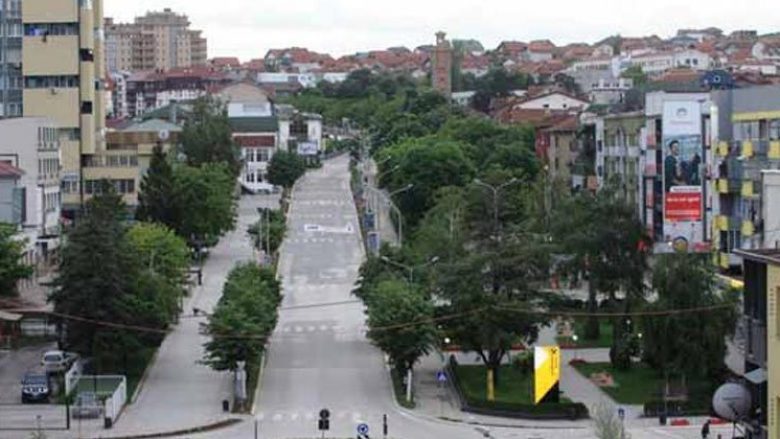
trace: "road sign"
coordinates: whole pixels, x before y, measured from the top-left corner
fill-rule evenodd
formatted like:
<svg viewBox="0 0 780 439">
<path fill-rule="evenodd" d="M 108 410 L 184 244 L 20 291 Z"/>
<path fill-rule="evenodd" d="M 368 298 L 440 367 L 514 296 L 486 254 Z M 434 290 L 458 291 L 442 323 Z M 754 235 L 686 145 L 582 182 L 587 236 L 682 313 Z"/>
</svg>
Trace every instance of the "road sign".
<svg viewBox="0 0 780 439">
<path fill-rule="evenodd" d="M 357 432 L 360 437 L 368 438 L 369 430 L 369 425 L 365 423 L 361 423 L 357 425 Z"/>
<path fill-rule="evenodd" d="M 558 384 L 560 377 L 560 350 L 557 346 L 545 347 L 536 346 L 534 352 L 534 401 L 536 405 Z"/>
<path fill-rule="evenodd" d="M 442 371 L 438 371 L 436 376 L 437 380 L 439 383 L 443 383 L 447 381 L 447 376 L 446 372 Z"/>
<path fill-rule="evenodd" d="M 330 413 L 327 408 L 324 408 L 319 412 L 318 429 L 323 432 L 329 430 L 329 421 Z"/>
</svg>

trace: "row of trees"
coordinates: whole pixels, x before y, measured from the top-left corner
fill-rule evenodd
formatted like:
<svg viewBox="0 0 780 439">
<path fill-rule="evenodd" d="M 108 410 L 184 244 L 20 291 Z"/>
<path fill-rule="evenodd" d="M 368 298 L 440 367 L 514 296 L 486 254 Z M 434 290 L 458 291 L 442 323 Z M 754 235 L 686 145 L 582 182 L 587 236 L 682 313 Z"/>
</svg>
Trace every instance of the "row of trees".
<svg viewBox="0 0 780 439">
<path fill-rule="evenodd" d="M 223 294 L 213 314 L 209 316 L 205 331 L 212 339 L 205 344 L 205 358 L 204 362 L 216 370 L 236 370 L 239 361 L 257 363 L 276 324 L 278 317 L 278 308 L 282 300 L 280 283 L 276 279 L 274 270 L 266 268 L 261 268 L 252 262 L 234 267 L 229 274 L 223 289 Z"/>
<path fill-rule="evenodd" d="M 50 297 L 56 313 L 66 322 L 65 341 L 67 348 L 94 358 L 96 370 L 133 371 L 143 366 L 136 364 L 139 354 L 160 343 L 167 327 L 177 319 L 189 265 L 189 252 L 184 240 L 162 225 L 141 223 L 130 226 L 126 219 L 126 209 L 119 196 L 111 192 L 110 186 L 106 182 L 103 192 L 87 202 L 83 214 L 73 229 L 69 231 L 66 244 L 63 249 L 57 287 Z"/>
<path fill-rule="evenodd" d="M 159 345 L 171 324 L 177 321 L 187 284 L 192 252 L 190 248 L 215 243 L 221 235 L 233 228 L 236 215 L 236 178 L 240 161 L 237 147 L 233 142 L 224 106 L 204 98 L 195 104 L 193 113 L 184 126 L 181 150 L 166 152 L 159 146 L 154 149 L 150 166 L 141 183 L 135 223 L 131 222 L 132 215 L 108 182 L 104 182 L 102 190 L 84 206 L 72 229 L 67 231 L 55 290 L 49 298 L 64 324 L 64 340 L 66 348 L 94 358 L 96 371 L 135 374 L 142 372 L 149 351 Z"/>
<path fill-rule="evenodd" d="M 535 155 L 533 129 L 521 126 L 503 126 L 453 107 L 435 93 L 408 89 L 387 99 L 370 117 L 367 126 L 384 188 L 396 194 L 408 239 L 400 250 L 383 249 L 382 258 L 370 258 L 363 267 L 361 282 L 355 292 L 368 304 L 369 326 L 378 329 L 371 338 L 388 353 L 397 369 L 412 367 L 415 357 L 429 350 L 428 324 L 394 326 L 392 316 L 371 303 L 398 294 L 398 302 L 418 304 L 398 312 L 404 315 L 402 322 L 430 322 L 427 304 L 434 303 L 433 314 L 441 319 L 440 330 L 461 347 L 477 353 L 494 373 L 513 345 L 535 343 L 540 328 L 550 324 L 553 314 L 572 310 L 564 298 L 549 289 L 551 278 L 563 276 L 590 280 L 586 309 L 592 313 L 584 338 L 598 338 L 600 326 L 595 313 L 609 311 L 614 334 L 611 358 L 616 367 L 629 368 L 637 352 L 632 325 L 642 324 L 645 360 L 671 377 L 690 372 L 683 360 L 696 351 L 709 360 L 722 358 L 726 340 L 734 326 L 734 302 L 715 291 L 707 258 L 684 255 L 657 257 L 652 271 L 649 263 L 651 244 L 633 203 L 611 186 L 596 193 L 574 193 L 565 185 L 551 179 Z M 656 313 L 662 310 L 688 308 L 697 303 L 711 305 L 706 311 L 679 315 Z M 722 370 L 722 361 L 708 361 L 704 372 L 714 376 Z M 693 321 L 710 331 L 704 342 L 690 325 Z M 629 313 L 650 312 L 649 317 L 630 321 Z M 686 342 L 666 343 L 676 330 Z M 406 281 L 408 274 L 396 266 L 412 267 L 414 282 Z M 433 257 L 439 264 L 425 266 Z M 349 105 L 361 106 L 353 97 Z M 419 338 L 408 336 L 420 330 Z"/>
</svg>

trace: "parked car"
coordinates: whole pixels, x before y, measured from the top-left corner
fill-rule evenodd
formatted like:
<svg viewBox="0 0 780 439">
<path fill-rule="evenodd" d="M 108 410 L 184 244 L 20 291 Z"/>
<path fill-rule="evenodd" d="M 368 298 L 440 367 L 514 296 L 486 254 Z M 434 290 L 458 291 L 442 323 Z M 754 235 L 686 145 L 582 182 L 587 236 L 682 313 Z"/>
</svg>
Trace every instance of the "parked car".
<svg viewBox="0 0 780 439">
<path fill-rule="evenodd" d="M 74 405 L 70 408 L 74 418 L 79 418 L 83 419 L 90 418 L 98 418 L 101 416 L 103 409 L 103 405 L 95 393 L 91 392 L 82 392 L 77 395 Z"/>
<path fill-rule="evenodd" d="M 67 371 L 77 359 L 78 355 L 74 353 L 70 353 L 62 351 L 48 351 L 43 356 L 41 363 L 47 373 L 58 373 Z"/>
<path fill-rule="evenodd" d="M 44 371 L 38 371 L 34 372 L 29 372 L 23 377 L 22 382 L 21 397 L 22 403 L 43 402 L 48 402 L 51 392 L 51 386 L 48 374 Z"/>
</svg>

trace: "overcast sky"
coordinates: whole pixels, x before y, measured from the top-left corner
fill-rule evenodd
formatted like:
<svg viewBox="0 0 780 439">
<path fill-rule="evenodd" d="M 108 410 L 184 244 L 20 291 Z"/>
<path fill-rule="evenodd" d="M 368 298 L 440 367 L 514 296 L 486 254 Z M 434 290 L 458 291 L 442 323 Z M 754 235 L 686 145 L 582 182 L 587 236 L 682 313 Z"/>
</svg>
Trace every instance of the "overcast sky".
<svg viewBox="0 0 780 439">
<path fill-rule="evenodd" d="M 582 41 L 591 43 L 611 34 L 634 36 L 654 34 L 664 37 L 671 36 L 678 28 L 716 26 L 727 31 L 738 29 L 755 29 L 763 33 L 780 31 L 780 10 L 777 0 L 558 0 L 551 1 L 525 0 L 299 0 L 227 0 L 209 1 L 175 0 L 105 0 L 105 15 L 125 22 L 150 10 L 160 10 L 167 7 L 189 16 L 194 28 L 204 30 L 208 39 L 209 56 L 237 56 L 243 60 L 262 57 L 269 48 L 300 46 L 335 55 L 351 54 L 358 51 L 404 45 L 411 48 L 433 42 L 435 31 L 444 30 L 453 38 L 477 38 L 488 48 L 493 48 L 502 40 L 527 40 L 547 38 L 558 44 Z"/>
</svg>

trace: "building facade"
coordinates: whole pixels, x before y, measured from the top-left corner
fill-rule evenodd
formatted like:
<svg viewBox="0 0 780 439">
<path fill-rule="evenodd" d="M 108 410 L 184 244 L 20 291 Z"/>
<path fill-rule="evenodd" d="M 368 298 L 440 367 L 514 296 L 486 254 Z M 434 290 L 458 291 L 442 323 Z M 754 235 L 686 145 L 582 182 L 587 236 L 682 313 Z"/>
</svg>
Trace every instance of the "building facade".
<svg viewBox="0 0 780 439">
<path fill-rule="evenodd" d="M 751 416 L 746 421 L 754 437 L 761 439 L 780 439 L 780 249 L 764 250 L 735 251 L 743 260 L 745 279 L 743 325 L 746 333 L 745 352 L 745 370 L 744 379 L 753 399 Z"/>
<path fill-rule="evenodd" d="M 780 86 L 762 86 L 742 89 L 725 90 L 713 92 L 714 108 L 717 115 L 717 124 L 713 128 L 712 135 L 716 150 L 712 182 L 714 197 L 714 209 L 717 215 L 713 230 L 719 266 L 724 269 L 740 268 L 742 260 L 733 252 L 738 249 L 747 250 L 763 248 L 766 228 L 762 211 L 762 170 L 780 170 Z"/>
<path fill-rule="evenodd" d="M 41 118 L 16 118 L 14 119 L 0 120 L 0 160 L 19 168 L 24 172 L 19 181 L 23 205 L 22 219 L 19 225 L 25 230 L 34 232 L 35 238 L 43 247 L 48 247 L 51 241 L 59 235 L 61 208 L 60 179 L 60 147 L 58 130 L 53 121 Z"/>
<path fill-rule="evenodd" d="M 108 131 L 106 140 L 107 146 L 105 153 L 91 158 L 84 163 L 85 185 L 85 192 L 87 197 L 93 196 L 99 192 L 103 181 L 110 182 L 117 194 L 121 195 L 125 204 L 131 209 L 137 207 L 141 181 L 149 168 L 154 148 L 159 144 L 166 153 L 178 145 L 182 127 L 165 121 L 156 119 L 151 119 L 146 121 L 135 123 L 122 129 Z"/>
<path fill-rule="evenodd" d="M 145 16 L 137 17 L 133 23 L 116 23 L 110 18 L 106 18 L 106 60 L 109 72 L 155 70 L 165 70 L 203 65 L 207 65 L 207 42 L 200 31 L 190 29 L 190 23 L 187 16 L 178 14 L 167 8 L 162 11 L 148 12 Z"/>
<path fill-rule="evenodd" d="M 82 157 L 93 155 L 104 149 L 104 125 L 105 115 L 102 16 L 102 0 L 85 1 L 61 0 L 0 0 L 3 7 L 0 15 L 7 25 L 0 38 L 0 45 L 7 57 L 0 57 L 0 73 L 9 87 L 0 87 L 4 117 L 43 117 L 51 120 L 58 127 L 61 156 L 62 201 L 66 211 L 72 211 L 83 202 L 81 165 Z"/>
<path fill-rule="evenodd" d="M 642 112 L 632 112 L 604 116 L 596 121 L 596 173 L 600 187 L 615 185 L 614 189 L 623 197 L 631 203 L 637 206 L 637 212 L 642 215 L 641 203 L 643 192 L 641 181 L 642 169 L 642 155 L 645 118 Z"/>
</svg>

